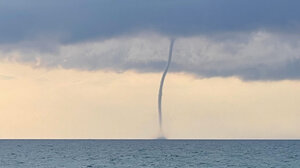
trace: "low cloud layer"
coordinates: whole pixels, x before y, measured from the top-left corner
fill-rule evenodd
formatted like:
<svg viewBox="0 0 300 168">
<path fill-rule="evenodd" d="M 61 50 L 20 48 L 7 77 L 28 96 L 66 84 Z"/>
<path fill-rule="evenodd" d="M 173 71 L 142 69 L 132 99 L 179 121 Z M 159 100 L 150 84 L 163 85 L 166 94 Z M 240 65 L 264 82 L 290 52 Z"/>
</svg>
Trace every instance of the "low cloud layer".
<svg viewBox="0 0 300 168">
<path fill-rule="evenodd" d="M 279 0 L 266 1 L 256 0 L 249 1 L 243 0 L 175 0 L 167 1 L 155 0 L 151 1 L 143 0 L 128 0 L 124 1 L 106 0 L 97 1 L 89 0 L 84 1 L 80 0 L 49 1 L 31 0 L 22 2 L 15 0 L 2 0 L 0 4 L 0 59 L 27 63 L 37 67 L 53 68 L 57 67 L 87 70 L 109 70 L 121 72 L 128 70 L 134 70 L 140 72 L 161 72 L 166 63 L 169 42 L 169 38 L 173 37 L 177 38 L 174 50 L 174 61 L 169 71 L 191 73 L 199 77 L 230 76 L 237 76 L 245 80 L 269 80 L 300 79 L 299 37 L 300 17 L 300 0 L 289 0 L 285 1 Z"/>
<path fill-rule="evenodd" d="M 300 39 L 298 35 L 292 34 L 275 33 L 266 31 L 254 31 L 256 32 L 232 33 L 223 33 L 212 36 L 197 36 L 182 38 L 178 38 L 174 46 L 173 61 L 169 71 L 174 72 L 179 72 L 190 73 L 200 77 L 211 77 L 220 76 L 222 77 L 235 76 L 245 80 L 273 80 L 296 79 L 300 79 Z M 144 33 L 128 36 L 124 36 L 91 42 L 85 42 L 73 44 L 58 44 L 48 50 L 42 50 L 31 47 L 22 47 L 24 44 L 14 45 L 4 45 L 0 46 L 0 58 L 6 60 L 31 64 L 32 66 L 39 67 L 53 68 L 60 67 L 68 69 L 93 70 L 110 70 L 120 72 L 128 70 L 134 70 L 140 72 L 161 72 L 165 65 L 168 54 L 169 39 L 167 36 L 151 32 L 153 33 Z M 30 46 L 30 42 L 26 44 Z"/>
</svg>

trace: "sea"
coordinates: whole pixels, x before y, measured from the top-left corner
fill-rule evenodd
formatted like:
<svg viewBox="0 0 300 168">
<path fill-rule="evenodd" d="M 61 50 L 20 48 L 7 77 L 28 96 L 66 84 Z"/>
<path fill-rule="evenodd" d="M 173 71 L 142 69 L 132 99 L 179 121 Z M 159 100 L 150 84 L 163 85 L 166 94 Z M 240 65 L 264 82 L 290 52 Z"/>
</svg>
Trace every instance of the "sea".
<svg viewBox="0 0 300 168">
<path fill-rule="evenodd" d="M 300 168 L 300 140 L 0 140 L 0 167 L 3 168 L 90 168 L 132 168 L 146 167 L 163 168 L 167 167 L 174 168 L 190 168 L 194 167 L 201 168 Z"/>
</svg>

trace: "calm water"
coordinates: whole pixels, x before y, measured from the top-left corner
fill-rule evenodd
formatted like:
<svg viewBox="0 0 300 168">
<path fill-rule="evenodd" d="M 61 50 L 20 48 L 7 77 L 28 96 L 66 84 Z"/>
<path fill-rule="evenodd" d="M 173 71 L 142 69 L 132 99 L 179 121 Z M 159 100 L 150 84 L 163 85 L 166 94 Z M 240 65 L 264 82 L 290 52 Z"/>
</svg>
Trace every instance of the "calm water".
<svg viewBox="0 0 300 168">
<path fill-rule="evenodd" d="M 81 167 L 172 167 L 200 167 L 223 168 L 227 167 L 234 168 L 241 168 L 245 167 L 254 168 L 280 168 L 278 167 L 287 168 L 300 168 L 300 141 L 242 141 L 238 140 L 234 141 L 214 140 L 142 140 L 0 140 L 0 168 L 31 167 L 45 167 L 49 168 L 56 167 L 68 167 L 72 168 Z"/>
</svg>

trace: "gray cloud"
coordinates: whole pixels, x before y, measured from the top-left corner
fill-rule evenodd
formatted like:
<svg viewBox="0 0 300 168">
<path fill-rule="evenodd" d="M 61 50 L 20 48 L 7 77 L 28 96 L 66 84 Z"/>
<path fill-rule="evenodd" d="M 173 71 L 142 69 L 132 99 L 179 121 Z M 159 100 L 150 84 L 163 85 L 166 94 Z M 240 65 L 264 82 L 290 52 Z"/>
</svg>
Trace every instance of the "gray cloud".
<svg viewBox="0 0 300 168">
<path fill-rule="evenodd" d="M 26 1 L 10 0 L 1 0 L 0 5 L 0 59 L 27 63 L 37 67 L 53 68 L 57 67 L 87 70 L 109 70 L 121 72 L 128 70 L 134 70 L 140 72 L 155 72 L 162 71 L 166 60 L 168 44 L 168 37 L 178 37 L 174 49 L 174 60 L 169 71 L 191 73 L 201 77 L 228 76 L 237 76 L 245 80 L 268 80 L 299 79 L 300 75 L 300 43 L 299 37 L 300 17 L 300 0 L 268 0 L 264 1 L 258 0 L 184 0 L 168 0 L 164 1 L 158 0 L 126 0 L 121 2 L 114 0 L 66 0 L 62 1 L 54 0 L 49 1 L 31 0 Z"/>
<path fill-rule="evenodd" d="M 224 33 L 206 36 L 208 35 L 179 38 L 176 41 L 173 52 L 173 61 L 169 71 L 174 72 L 179 72 L 192 73 L 199 77 L 230 76 L 236 76 L 245 80 L 269 80 L 300 79 L 300 40 L 299 35 L 286 33 L 276 33 L 268 31 L 255 31 L 250 33 Z M 0 58 L 12 61 L 22 62 L 28 63 L 36 67 L 44 67 L 53 68 L 57 67 L 87 70 L 109 70 L 121 72 L 128 70 L 134 70 L 140 72 L 161 72 L 164 68 L 168 52 L 169 38 L 162 34 L 146 32 L 129 36 L 120 36 L 113 38 L 97 41 L 58 45 L 56 51 L 46 52 L 28 48 L 16 47 L 6 50 L 0 50 Z"/>
<path fill-rule="evenodd" d="M 299 32 L 300 12 L 298 8 L 300 5 L 300 0 L 268 0 L 264 1 L 258 0 L 195 0 L 168 0 L 164 1 L 158 0 L 127 0 L 123 1 L 109 0 L 62 0 L 50 0 L 46 1 L 34 0 L 21 1 L 17 0 L 2 0 L 0 3 L 0 43 L 5 44 L 12 44 L 27 41 L 32 41 L 43 38 L 57 38 L 59 43 L 67 44 L 100 39 L 106 39 L 148 30 L 154 31 L 167 36 L 191 36 L 205 34 L 211 34 L 223 32 L 254 31 L 258 29 L 264 29 L 283 32 Z M 46 50 L 49 43 L 38 44 L 39 47 L 46 45 Z"/>
</svg>

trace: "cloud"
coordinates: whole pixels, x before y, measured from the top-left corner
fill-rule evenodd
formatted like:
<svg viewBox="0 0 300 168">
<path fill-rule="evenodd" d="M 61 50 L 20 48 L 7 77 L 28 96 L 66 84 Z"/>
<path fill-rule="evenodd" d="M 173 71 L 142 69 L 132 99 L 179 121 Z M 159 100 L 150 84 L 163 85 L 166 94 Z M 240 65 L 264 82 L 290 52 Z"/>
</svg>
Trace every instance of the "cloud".
<svg viewBox="0 0 300 168">
<path fill-rule="evenodd" d="M 298 9 L 300 1 L 296 0 L 283 1 L 279 0 L 268 1 L 254 0 L 250 1 L 238 0 L 229 0 L 225 1 L 217 0 L 187 0 L 183 1 L 179 0 L 165 1 L 128 0 L 121 2 L 113 0 L 93 1 L 68 0 L 62 1 L 55 0 L 49 1 L 30 0 L 25 2 L 20 2 L 16 0 L 2 0 L 0 4 L 0 58 L 30 64 L 37 67 L 46 67 L 50 68 L 59 67 L 70 69 L 97 70 L 109 70 L 118 71 L 135 70 L 141 72 L 157 72 L 162 70 L 165 64 L 169 44 L 168 37 L 177 37 L 174 52 L 174 61 L 170 70 L 174 72 L 181 72 L 192 73 L 200 77 L 227 76 L 237 76 L 245 80 L 268 80 L 299 79 L 300 74 L 299 41 L 300 13 Z"/>
<path fill-rule="evenodd" d="M 264 31 L 256 31 L 249 33 L 227 33 L 205 36 L 197 36 L 181 38 L 177 38 L 174 48 L 173 62 L 170 68 L 170 72 L 178 72 L 191 73 L 199 77 L 211 77 L 220 76 L 222 77 L 235 76 L 245 80 L 273 80 L 296 79 L 300 79 L 300 41 L 299 35 L 283 34 Z M 67 69 L 96 70 L 109 70 L 121 72 L 129 70 L 134 70 L 140 72 L 161 72 L 165 65 L 168 53 L 169 40 L 167 36 L 152 32 L 144 33 L 128 36 L 123 36 L 102 40 L 72 44 L 58 45 L 54 51 L 47 52 L 34 49 L 13 47 L 5 50 L 0 50 L 0 58 L 8 60 L 31 64 L 31 66 L 52 68 L 59 67 Z"/>
<path fill-rule="evenodd" d="M 0 43 L 4 44 L 11 43 L 17 43 L 23 41 L 30 41 L 38 38 L 59 37 L 59 42 L 65 44 L 102 39 L 108 39 L 119 36 L 150 30 L 169 36 L 182 37 L 223 32 L 254 31 L 258 29 L 263 29 L 290 32 L 292 31 L 299 32 L 300 14 L 298 8 L 300 1 L 296 0 L 286 0 L 288 1 L 276 0 L 269 1 L 253 0 L 249 1 L 243 0 L 228 0 L 224 1 L 220 0 L 168 0 L 164 1 L 158 0 L 128 0 L 120 2 L 115 0 L 104 0 L 98 1 L 88 0 L 84 1 L 78 0 L 66 0 L 62 1 L 54 0 L 49 1 L 31 0 L 25 2 L 21 2 L 17 0 L 2 0 L 0 3 Z"/>
<path fill-rule="evenodd" d="M 11 80 L 16 78 L 12 76 L 4 75 L 0 74 L 0 80 Z"/>
</svg>

